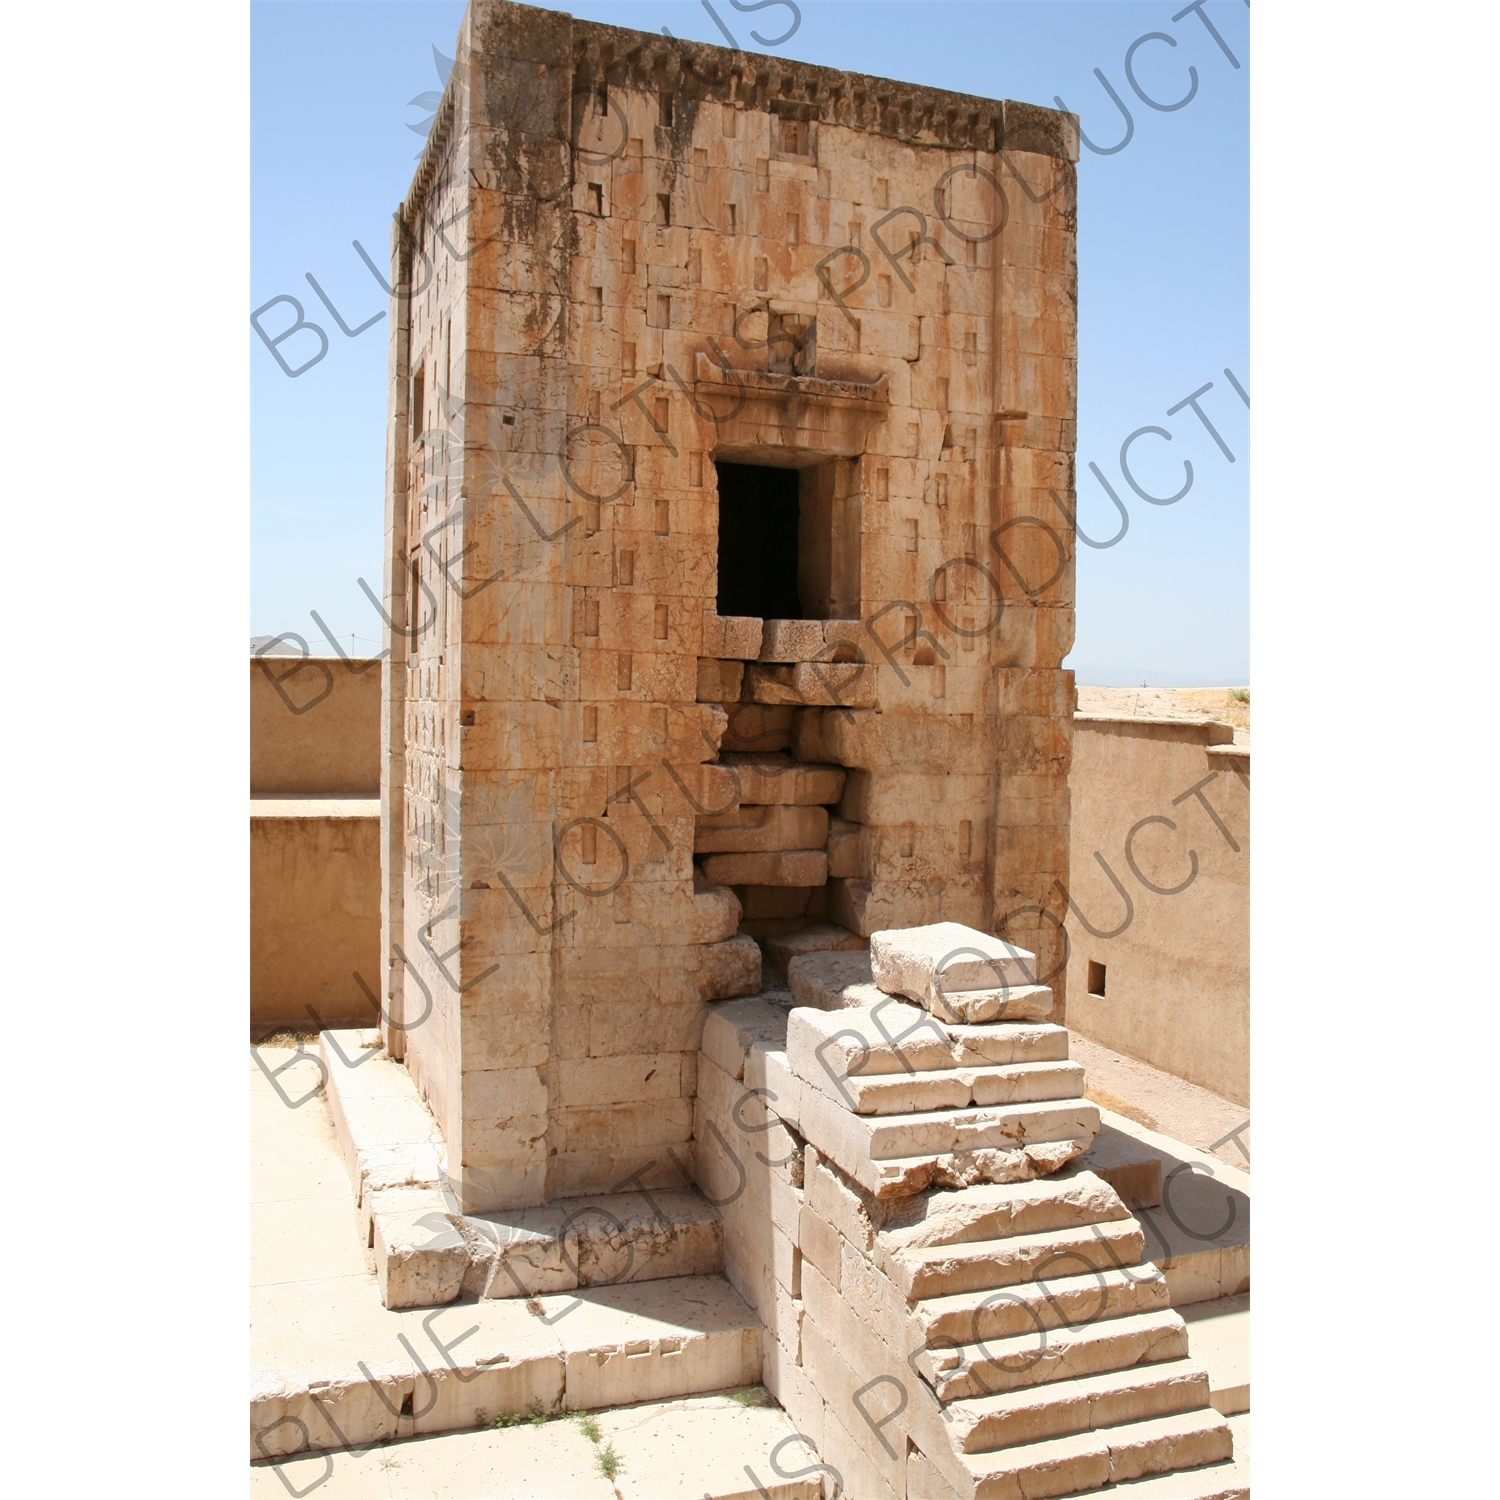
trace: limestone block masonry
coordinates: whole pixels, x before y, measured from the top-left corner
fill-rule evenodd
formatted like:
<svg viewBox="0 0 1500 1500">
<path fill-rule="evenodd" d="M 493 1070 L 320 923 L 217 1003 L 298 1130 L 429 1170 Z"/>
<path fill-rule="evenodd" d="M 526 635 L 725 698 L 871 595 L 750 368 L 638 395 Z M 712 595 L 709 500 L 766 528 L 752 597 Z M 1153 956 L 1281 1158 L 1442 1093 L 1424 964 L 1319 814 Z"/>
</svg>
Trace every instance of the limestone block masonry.
<svg viewBox="0 0 1500 1500">
<path fill-rule="evenodd" d="M 536 1208 L 467 1216 L 459 1208 L 442 1135 L 405 1069 L 385 1054 L 377 1031 L 325 1031 L 320 1038 L 319 1060 L 336 1134 L 357 1204 L 362 1245 L 372 1250 L 382 1303 L 388 1309 L 439 1306 L 462 1298 L 528 1298 L 578 1289 L 719 1273 L 723 1265 L 722 1223 L 714 1209 L 690 1183 L 675 1189 L 607 1194 Z"/>
<path fill-rule="evenodd" d="M 1052 1023 L 1062 1021 L 1072 677 L 1059 666 L 1073 643 L 1077 120 L 1071 115 L 625 30 L 497 0 L 473 0 L 456 41 L 454 67 L 392 237 L 381 791 L 384 1038 L 439 1123 L 464 1214 L 525 1210 L 583 1196 L 680 1187 L 703 1095 L 698 1049 L 709 1003 L 758 991 L 762 952 L 810 927 L 840 928 L 837 944 L 949 917 L 1034 952 Z M 1021 1099 L 954 1131 L 933 1125 L 897 1142 L 883 1114 L 838 1116 L 852 1165 L 977 1149 L 1007 1153 L 1088 1135 L 1093 1121 L 1075 1105 Z"/>
<path fill-rule="evenodd" d="M 852 1500 L 1010 1500 L 1119 1491 L 1146 1500 L 1228 1500 L 1249 1495 L 1227 1422 L 1212 1403 L 1208 1371 L 1190 1357 L 1187 1324 L 1172 1308 L 1168 1280 L 1147 1258 L 1145 1234 L 1113 1186 L 1085 1164 L 1099 1117 L 1082 1099 L 1082 1070 L 1067 1060 L 1067 1031 L 1042 1021 L 955 1022 L 883 991 L 879 1002 L 820 1010 L 755 997 L 716 1007 L 703 1031 L 694 1161 L 698 1182 L 723 1215 L 726 1276 L 765 1323 L 765 1382 Z M 1018 1132 L 1010 1154 L 939 1137 L 930 1123 L 947 1117 L 956 1133 L 984 1087 L 1006 1096 L 994 1118 L 1016 1120 L 1015 1092 L 1049 1101 L 1032 1120 L 1073 1115 L 1067 1127 Z M 879 934 L 885 983 L 923 990 L 954 946 L 992 943 L 983 932 L 944 932 L 935 955 L 932 929 Z M 922 1150 L 928 1171 L 884 1177 L 876 1124 L 900 1125 L 893 1150 Z"/>
<path fill-rule="evenodd" d="M 1147 1258 L 1145 1234 L 1112 1182 L 1140 1180 L 1139 1161 L 1091 1150 L 1100 1126 L 1063 1028 L 1044 1021 L 954 1022 L 879 987 L 876 1003 L 819 1010 L 756 996 L 714 1006 L 698 1053 L 693 1149 L 675 1164 L 698 1184 L 474 1216 L 461 1211 L 439 1126 L 375 1031 L 324 1032 L 318 1057 L 329 1108 L 386 1308 L 432 1308 L 453 1300 L 509 1298 L 545 1321 L 585 1304 L 590 1311 L 568 1333 L 585 1353 L 567 1360 L 565 1388 L 543 1400 L 575 1409 L 632 1403 L 759 1376 L 849 1500 L 1024 1500 L 1138 1487 L 1142 1500 L 1235 1500 L 1249 1494 L 1207 1371 L 1193 1360 L 1168 1276 Z M 256 1389 L 251 1415 L 284 1444 L 306 1435 L 314 1396 L 281 1377 Z M 887 985 L 948 971 L 930 928 L 879 933 Z M 365 1370 L 341 1396 L 344 1419 L 380 1422 Z M 691 1306 L 693 1334 L 620 1335 L 622 1314 L 659 1328 Z M 944 945 L 985 948 L 986 934 L 962 928 L 940 934 Z M 447 1407 L 434 1430 L 461 1424 Z M 1026 974 L 1034 955 L 1011 948 Z"/>
</svg>

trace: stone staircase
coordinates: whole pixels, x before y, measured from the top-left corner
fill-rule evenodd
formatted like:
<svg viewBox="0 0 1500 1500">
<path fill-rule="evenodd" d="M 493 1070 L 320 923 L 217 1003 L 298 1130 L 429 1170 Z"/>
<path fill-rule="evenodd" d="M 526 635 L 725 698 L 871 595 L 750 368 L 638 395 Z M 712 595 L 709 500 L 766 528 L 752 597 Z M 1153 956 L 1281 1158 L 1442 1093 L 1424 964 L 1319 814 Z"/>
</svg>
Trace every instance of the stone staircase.
<svg viewBox="0 0 1500 1500">
<path fill-rule="evenodd" d="M 875 1263 L 907 1303 L 906 1332 L 911 1361 L 940 1410 L 948 1448 L 927 1454 L 958 1495 L 980 1497 L 1067 1495 L 1162 1472 L 1224 1462 L 1232 1454 L 1229 1427 L 1209 1403 L 1208 1373 L 1189 1359 L 1187 1327 L 1169 1303 L 1165 1279 L 1144 1257 L 1141 1229 L 1106 1183 L 1087 1173 L 998 1192 L 1007 1202 L 1000 1213 L 976 1212 L 979 1204 L 942 1205 L 916 1225 L 877 1233 Z M 971 1199 L 990 1195 L 982 1188 L 955 1195 Z"/>
<path fill-rule="evenodd" d="M 762 1152 L 792 1142 L 798 1159 L 786 1179 L 800 1196 L 792 1254 L 771 1243 L 776 1264 L 757 1278 L 754 1222 L 725 1207 L 728 1273 L 768 1323 L 767 1381 L 802 1432 L 819 1434 L 819 1454 L 840 1473 L 849 1500 L 1029 1500 L 1112 1491 L 1181 1500 L 1221 1500 L 1249 1494 L 1226 1420 L 1211 1406 L 1208 1372 L 1190 1358 L 1187 1324 L 1172 1308 L 1166 1278 L 1147 1258 L 1144 1231 L 1110 1183 L 1087 1166 L 1100 1117 L 1082 1097 L 1082 1071 L 1067 1061 L 1067 1031 L 1046 1021 L 1051 995 L 1026 981 L 1032 958 L 979 932 L 942 927 L 876 935 L 863 971 L 855 953 L 801 955 L 788 966 L 793 988 L 815 986 L 826 1009 L 782 1008 L 761 1000 L 732 1002 L 705 1029 L 704 1060 L 719 1083 L 699 1100 L 723 1141 L 744 1130 L 751 1094 L 776 1124 Z M 729 1077 L 741 1094 L 733 1109 L 723 1109 Z M 705 1160 L 706 1182 L 725 1174 Z"/>
<path fill-rule="evenodd" d="M 1107 1492 L 1163 1500 L 1231 1500 L 1249 1487 L 1163 1274 L 1148 1258 L 1148 1238 L 1112 1182 L 1140 1180 L 1140 1161 L 1097 1149 L 1099 1120 L 1044 989 L 1023 983 L 1029 954 L 996 955 L 1002 982 L 958 991 L 951 973 L 885 949 L 791 955 L 792 981 L 812 970 L 826 1010 L 748 998 L 715 1006 L 702 1033 L 692 1185 L 497 1215 L 461 1215 L 446 1188 L 443 1142 L 404 1069 L 383 1054 L 373 1033 L 328 1033 L 303 1062 L 323 1077 L 322 1100 L 281 1085 L 267 1115 L 278 1130 L 323 1120 L 332 1198 L 300 1200 L 287 1246 L 304 1238 L 325 1260 L 267 1265 L 258 1301 L 251 1455 L 302 1488 L 336 1462 L 329 1499 L 389 1478 L 383 1443 L 446 1433 L 457 1470 L 526 1441 L 485 1428 L 489 1416 L 629 1409 L 692 1463 L 715 1424 L 733 1420 L 715 1392 L 761 1379 L 784 1409 L 765 1418 L 765 1461 L 748 1451 L 692 1494 L 812 1496 L 837 1482 L 844 1500 L 1032 1500 Z M 648 1417 L 639 1402 L 720 1402 L 720 1406 Z M 417 1493 L 435 1456 L 402 1462 Z M 650 1490 L 640 1461 L 620 1496 Z M 965 945 L 996 941 L 961 928 Z"/>
</svg>

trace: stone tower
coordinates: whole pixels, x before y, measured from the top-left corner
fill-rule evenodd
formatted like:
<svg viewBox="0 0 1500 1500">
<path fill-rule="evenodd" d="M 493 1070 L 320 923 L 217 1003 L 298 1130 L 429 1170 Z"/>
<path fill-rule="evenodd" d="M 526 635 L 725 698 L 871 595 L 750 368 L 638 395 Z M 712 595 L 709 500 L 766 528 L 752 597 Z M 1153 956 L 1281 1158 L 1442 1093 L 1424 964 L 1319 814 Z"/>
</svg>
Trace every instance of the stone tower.
<svg viewBox="0 0 1500 1500">
<path fill-rule="evenodd" d="M 383 773 L 386 1032 L 440 1121 L 464 1209 L 475 1212 L 684 1180 L 705 1003 L 759 988 L 761 940 L 816 925 L 855 935 L 946 919 L 999 933 L 1034 953 L 1062 1008 L 1072 675 L 1059 668 L 1073 641 L 1077 125 L 1072 116 L 611 27 L 497 0 L 473 0 L 458 39 L 456 64 L 394 233 L 386 526 L 388 627 Z"/>
</svg>

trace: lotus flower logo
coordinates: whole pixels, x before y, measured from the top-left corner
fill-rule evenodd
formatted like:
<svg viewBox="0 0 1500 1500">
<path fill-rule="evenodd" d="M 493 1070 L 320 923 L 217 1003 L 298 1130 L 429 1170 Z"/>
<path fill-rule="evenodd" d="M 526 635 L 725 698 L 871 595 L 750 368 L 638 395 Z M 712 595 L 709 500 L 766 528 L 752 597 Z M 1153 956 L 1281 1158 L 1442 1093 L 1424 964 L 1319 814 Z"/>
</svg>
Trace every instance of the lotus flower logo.
<svg viewBox="0 0 1500 1500">
<path fill-rule="evenodd" d="M 439 80 L 438 90 L 420 93 L 409 101 L 409 106 L 431 111 L 424 120 L 414 124 L 409 122 L 406 128 L 422 137 L 425 141 L 434 120 L 450 75 L 455 64 L 454 60 L 441 54 L 434 44 L 432 51 L 435 66 Z"/>
</svg>

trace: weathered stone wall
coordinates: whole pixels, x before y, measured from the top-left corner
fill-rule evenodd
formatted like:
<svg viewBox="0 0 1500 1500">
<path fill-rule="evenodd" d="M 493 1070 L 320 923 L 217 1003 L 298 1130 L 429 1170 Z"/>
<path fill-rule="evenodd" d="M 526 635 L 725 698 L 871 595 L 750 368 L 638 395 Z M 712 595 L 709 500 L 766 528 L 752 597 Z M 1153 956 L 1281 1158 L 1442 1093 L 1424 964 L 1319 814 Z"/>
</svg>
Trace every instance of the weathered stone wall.
<svg viewBox="0 0 1500 1500">
<path fill-rule="evenodd" d="M 352 666 L 336 657 L 264 656 L 251 658 L 249 685 L 251 794 L 260 795 L 376 796 L 381 780 L 380 736 L 381 674 L 378 664 L 355 661 Z"/>
<path fill-rule="evenodd" d="M 253 1033 L 264 1034 L 268 1029 L 373 1024 L 373 1008 L 353 977 L 357 971 L 374 994 L 379 983 L 380 829 L 379 825 L 381 674 L 378 664 L 327 657 L 251 655 L 249 686 L 251 793 L 250 820 L 250 1017 Z"/>
<path fill-rule="evenodd" d="M 857 933 L 945 918 L 1003 931 L 1058 968 L 1066 847 L 1073 569 L 1071 525 L 1075 398 L 1074 140 L 1072 117 L 624 31 L 488 0 L 467 13 L 453 77 L 395 236 L 388 589 L 392 613 L 386 760 L 388 974 L 393 1036 L 441 1121 L 470 1209 L 682 1180 L 675 1160 L 690 1140 L 702 1003 L 740 983 L 728 893 L 693 881 L 696 813 L 734 796 L 720 748 L 778 748 L 846 767 L 844 860 L 820 900 Z M 799 568 L 804 613 L 838 621 L 812 662 L 785 654 L 725 675 L 722 701 L 701 691 L 700 661 L 735 658 L 717 622 L 718 460 L 802 469 Z"/>
<path fill-rule="evenodd" d="M 1074 730 L 1069 977 L 1069 1024 L 1095 1040 L 1248 1106 L 1249 1100 L 1249 856 L 1250 832 L 1249 749 L 1232 745 L 1228 726 L 1079 715 Z M 1103 995 L 1090 993 L 1102 978 Z"/>
<path fill-rule="evenodd" d="M 353 976 L 358 973 L 373 994 L 379 972 L 379 821 L 374 798 L 252 798 L 250 810 L 250 1021 L 255 1034 L 281 1025 L 300 1031 L 341 1026 L 369 1026 L 375 1022 L 373 1009 Z"/>
</svg>

